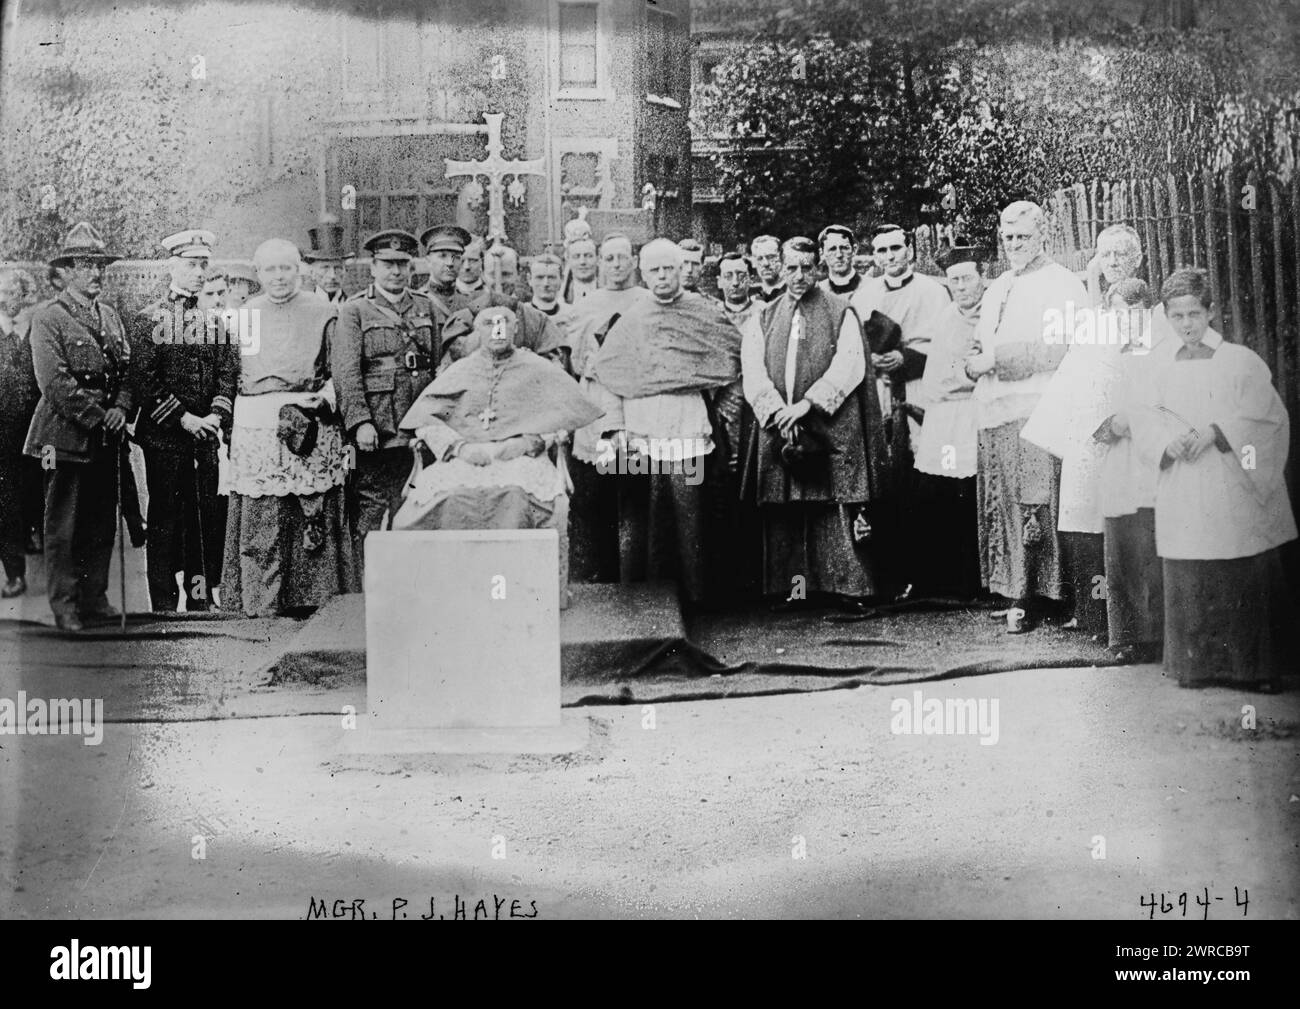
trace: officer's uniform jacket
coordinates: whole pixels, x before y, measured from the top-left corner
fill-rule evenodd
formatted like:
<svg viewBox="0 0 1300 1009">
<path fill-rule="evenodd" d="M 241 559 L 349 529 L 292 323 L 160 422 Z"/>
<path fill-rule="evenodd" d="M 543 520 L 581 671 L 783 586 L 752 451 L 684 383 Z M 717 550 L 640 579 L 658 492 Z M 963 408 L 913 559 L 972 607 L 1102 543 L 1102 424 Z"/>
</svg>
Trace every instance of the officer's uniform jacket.
<svg viewBox="0 0 1300 1009">
<path fill-rule="evenodd" d="M 345 429 L 352 436 L 359 425 L 369 421 L 377 429 L 380 449 L 408 446 L 410 438 L 397 427 L 416 398 L 432 379 L 440 354 L 439 327 L 429 298 L 408 289 L 393 303 L 371 286 L 350 298 L 340 309 L 330 349 L 330 367 Z"/>
<path fill-rule="evenodd" d="M 140 410 L 134 439 L 146 449 L 191 453 L 199 444 L 180 424 L 185 412 L 201 417 L 216 413 L 229 437 L 239 370 L 240 349 L 237 336 L 227 334 L 218 312 L 198 326 L 193 314 L 198 300 L 169 289 L 165 296 L 147 306 L 132 318 L 130 337 L 132 355 L 130 373 L 134 399 Z M 215 452 L 215 443 L 203 443 L 210 451 Z"/>
<path fill-rule="evenodd" d="M 41 458 L 45 445 L 54 446 L 56 461 L 88 462 L 103 445 L 103 423 L 107 410 L 115 406 L 130 415 L 133 399 L 127 372 L 131 353 L 122 321 L 115 309 L 99 300 L 87 308 L 66 291 L 34 310 L 29 336 L 34 370 L 41 393 L 27 436 L 24 453 Z"/>
</svg>

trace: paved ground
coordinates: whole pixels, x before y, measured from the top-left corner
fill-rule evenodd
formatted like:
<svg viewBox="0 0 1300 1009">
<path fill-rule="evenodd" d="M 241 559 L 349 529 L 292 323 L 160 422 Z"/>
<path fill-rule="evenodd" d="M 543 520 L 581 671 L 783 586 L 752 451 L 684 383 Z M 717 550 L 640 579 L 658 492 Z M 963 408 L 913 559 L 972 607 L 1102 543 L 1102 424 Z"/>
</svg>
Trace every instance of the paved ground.
<svg viewBox="0 0 1300 1009">
<path fill-rule="evenodd" d="M 306 916 L 314 898 L 389 917 L 395 897 L 410 901 L 398 914 L 454 914 L 457 899 L 486 912 L 540 916 L 1146 917 L 1143 894 L 1179 895 L 1208 889 L 1212 919 L 1235 917 L 1237 891 L 1249 890 L 1248 918 L 1297 918 L 1300 767 L 1297 752 L 1300 697 L 1181 691 L 1152 667 L 1003 673 L 952 681 L 802 695 L 577 710 L 593 727 L 587 751 L 560 758 L 346 756 L 340 718 L 311 716 L 109 725 L 99 747 L 68 736 L 0 736 L 0 914 L 7 916 Z M 931 697 L 997 700 L 997 743 L 983 746 L 978 735 L 910 735 L 891 732 L 894 701 L 910 700 Z M 1241 730 L 1242 705 L 1255 704 L 1259 728 Z M 88 695 L 100 673 L 79 674 Z"/>
</svg>

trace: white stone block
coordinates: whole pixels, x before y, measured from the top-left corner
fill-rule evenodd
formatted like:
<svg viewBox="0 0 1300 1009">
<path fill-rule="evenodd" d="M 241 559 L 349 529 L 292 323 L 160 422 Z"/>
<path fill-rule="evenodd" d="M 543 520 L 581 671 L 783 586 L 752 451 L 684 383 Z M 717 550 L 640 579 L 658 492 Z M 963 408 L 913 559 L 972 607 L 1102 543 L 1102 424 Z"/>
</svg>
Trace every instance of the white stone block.
<svg viewBox="0 0 1300 1009">
<path fill-rule="evenodd" d="M 366 538 L 365 585 L 368 714 L 361 734 L 370 737 L 388 736 L 394 750 L 561 750 L 579 747 L 546 743 L 546 731 L 561 728 L 558 550 L 556 530 L 519 530 L 371 532 Z M 430 735 L 428 747 L 419 745 L 420 730 L 439 730 L 443 736 Z M 356 748 L 384 750 L 391 748 L 371 738 Z"/>
</svg>

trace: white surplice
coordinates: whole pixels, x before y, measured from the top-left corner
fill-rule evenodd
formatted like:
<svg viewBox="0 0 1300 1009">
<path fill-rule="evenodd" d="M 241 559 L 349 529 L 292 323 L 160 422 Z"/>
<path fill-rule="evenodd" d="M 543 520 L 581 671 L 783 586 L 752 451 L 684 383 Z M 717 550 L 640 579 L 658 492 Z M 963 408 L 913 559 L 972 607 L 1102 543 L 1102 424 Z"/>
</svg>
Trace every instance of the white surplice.
<svg viewBox="0 0 1300 1009">
<path fill-rule="evenodd" d="M 1297 529 L 1283 474 L 1289 448 L 1289 420 L 1285 406 L 1272 383 L 1268 367 L 1249 347 L 1227 342 L 1211 328 L 1202 341 L 1215 352 L 1211 358 L 1178 361 L 1175 356 L 1183 344 L 1178 338 L 1164 340 L 1152 351 L 1149 374 L 1152 406 L 1133 411 L 1130 421 L 1135 442 L 1147 462 L 1158 467 L 1167 445 L 1189 427 L 1211 433 L 1213 424 L 1222 432 L 1230 451 L 1212 447 L 1193 463 L 1177 460 L 1158 471 L 1156 494 L 1156 538 L 1159 557 L 1176 560 L 1216 560 L 1253 556 L 1297 538 Z"/>
</svg>

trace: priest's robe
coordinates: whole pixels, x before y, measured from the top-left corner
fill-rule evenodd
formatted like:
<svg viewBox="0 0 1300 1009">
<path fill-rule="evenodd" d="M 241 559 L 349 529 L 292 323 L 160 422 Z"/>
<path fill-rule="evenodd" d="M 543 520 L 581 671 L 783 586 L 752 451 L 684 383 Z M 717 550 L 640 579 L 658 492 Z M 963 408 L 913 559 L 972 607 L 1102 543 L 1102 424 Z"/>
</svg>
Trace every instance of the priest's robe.
<svg viewBox="0 0 1300 1009">
<path fill-rule="evenodd" d="M 1247 685 L 1274 681 L 1294 672 L 1295 608 L 1282 574 L 1278 547 L 1297 538 L 1297 529 L 1283 474 L 1289 448 L 1289 417 L 1264 362 L 1246 346 L 1226 342 L 1211 328 L 1196 348 L 1184 346 L 1180 338 L 1166 339 L 1153 350 L 1150 363 L 1151 407 L 1134 411 L 1130 421 L 1137 448 L 1157 470 L 1155 524 L 1157 552 L 1163 561 L 1165 612 L 1164 668 L 1184 686 L 1230 683 Z M 1194 462 L 1170 458 L 1165 447 L 1188 428 L 1214 434 L 1215 444 Z"/>
<path fill-rule="evenodd" d="M 1109 645 L 1114 649 L 1137 646 L 1153 657 L 1159 654 L 1164 637 L 1164 589 L 1162 564 L 1156 551 L 1154 506 L 1159 468 L 1140 454 L 1133 438 L 1129 418 L 1137 411 L 1153 407 L 1152 383 L 1149 379 L 1150 347 L 1121 346 L 1116 413 L 1103 421 L 1092 437 L 1106 447 L 1099 474 L 1099 500 L 1104 523 L 1104 561 Z M 1177 339 L 1166 326 L 1155 339 Z"/>
<path fill-rule="evenodd" d="M 1063 574 L 1056 508 L 1060 468 L 1047 451 L 1021 439 L 1020 434 L 1065 353 L 1066 344 L 1049 344 L 1044 337 L 1044 322 L 1051 312 L 1064 313 L 1069 305 L 1087 304 L 1087 290 L 1071 272 L 1041 255 L 1021 271 L 1008 270 L 991 282 L 982 300 L 975 338 L 981 350 L 974 360 L 978 369 L 993 364 L 993 370 L 980 376 L 973 395 L 979 415 L 979 462 L 977 484 L 982 582 L 994 593 L 1027 603 L 1037 596 L 1059 601 L 1063 596 Z"/>
<path fill-rule="evenodd" d="M 1044 449 L 1060 461 L 1060 478 L 1056 526 L 1061 539 L 1074 616 L 1078 629 L 1090 634 L 1106 634 L 1105 582 L 1103 537 L 1104 521 L 1100 504 L 1100 474 L 1106 447 L 1091 436 L 1106 418 L 1116 411 L 1120 347 L 1114 344 L 1072 343 L 1022 430 L 1021 439 Z"/>
<path fill-rule="evenodd" d="M 924 510 L 918 497 L 922 489 L 914 465 L 915 448 L 922 425 L 913 411 L 901 409 L 901 401 L 914 408 L 927 409 L 923 377 L 931 342 L 951 311 L 951 298 L 946 286 L 936 278 L 913 272 L 899 282 L 885 276 L 864 278 L 849 300 L 857 315 L 865 324 L 876 310 L 896 323 L 901 331 L 902 366 L 891 373 L 876 372 L 877 392 L 883 416 L 891 419 L 888 424 L 888 450 L 895 465 L 892 483 L 892 506 L 882 514 L 880 537 L 892 547 L 880 558 L 887 578 L 898 588 L 927 579 L 931 570 L 923 541 L 930 531 L 921 521 Z"/>
<path fill-rule="evenodd" d="M 979 319 L 979 306 L 965 310 L 952 303 L 938 322 L 927 355 L 921 388 L 927 411 L 915 444 L 914 465 L 917 472 L 914 501 L 917 557 L 915 576 L 919 592 L 970 599 L 980 594 L 978 523 L 976 504 L 976 478 L 978 454 L 978 414 L 972 397 L 975 383 L 965 374 L 965 362 L 974 349 L 974 331 Z"/>
<path fill-rule="evenodd" d="M 597 470 L 596 463 L 600 455 L 601 425 L 600 421 L 574 431 L 570 471 L 573 487 L 571 506 L 571 578 L 578 582 L 617 582 L 619 578 L 619 547 L 617 477 Z M 569 306 L 568 320 L 563 330 L 569 370 L 579 381 L 580 390 L 590 396 L 591 377 L 590 366 L 611 325 L 634 305 L 652 298 L 648 290 L 640 286 L 620 289 L 597 289 Z"/>
<path fill-rule="evenodd" d="M 264 294 L 251 298 L 245 307 L 260 314 L 262 340 L 259 354 L 241 355 L 230 447 L 228 508 L 222 580 L 224 608 L 240 608 L 250 617 L 320 606 L 335 594 L 361 591 L 361 582 L 345 507 L 344 488 L 348 472 L 348 457 L 327 368 L 327 346 L 337 312 L 335 304 L 299 291 L 281 303 Z M 317 434 L 315 446 L 305 457 L 292 453 L 278 437 L 280 409 L 291 405 L 316 415 Z"/>
<path fill-rule="evenodd" d="M 705 458 L 714 451 L 716 438 L 706 393 L 732 385 L 740 376 L 740 334 L 716 300 L 683 290 L 670 301 L 640 300 L 614 323 L 591 361 L 589 390 L 605 413 L 601 433 L 621 432 L 625 441 L 605 447 L 603 465 L 618 474 L 620 580 L 625 583 L 661 579 L 677 579 L 684 601 L 697 605 L 705 600 L 710 543 L 704 538 L 705 494 L 703 489 Z"/>
<path fill-rule="evenodd" d="M 854 522 L 881 488 L 881 424 L 871 368 L 858 319 L 845 301 L 813 286 L 798 301 L 787 295 L 763 307 L 758 330 L 746 331 L 742 348 L 743 389 L 756 421 L 753 443 L 747 451 L 741 494 L 757 503 L 763 523 L 763 592 L 804 598 L 807 591 L 861 599 L 877 591 L 868 551 L 854 534 Z M 792 469 L 782 464 L 779 454 L 781 438 L 770 425 L 776 412 L 785 405 L 807 399 L 813 408 L 799 423 L 825 440 L 830 450 Z"/>
<path fill-rule="evenodd" d="M 566 605 L 568 574 L 568 487 L 562 463 L 552 451 L 570 430 L 596 420 L 600 411 L 580 393 L 574 380 L 559 365 L 518 347 L 508 357 L 495 359 L 482 349 L 454 363 L 424 390 L 401 421 L 401 429 L 416 436 L 434 456 L 433 464 L 419 470 L 392 524 L 392 530 L 440 529 L 556 528 L 560 536 L 560 600 Z M 500 458 L 510 440 L 525 435 L 540 436 L 546 449 L 541 455 Z M 481 467 L 456 455 L 465 443 L 491 443 L 494 459 Z"/>
</svg>

